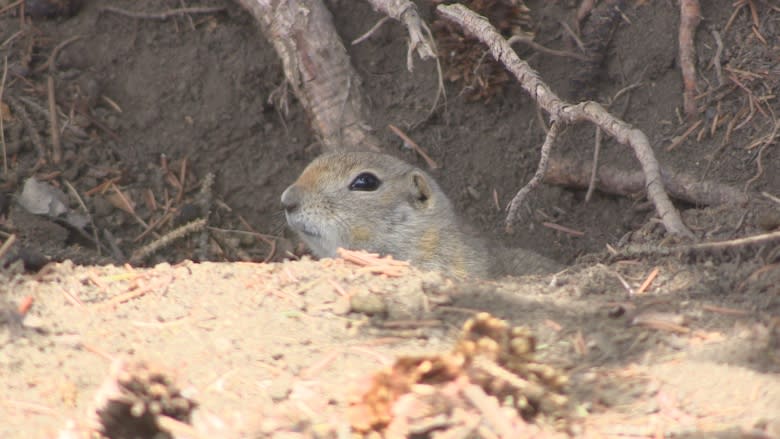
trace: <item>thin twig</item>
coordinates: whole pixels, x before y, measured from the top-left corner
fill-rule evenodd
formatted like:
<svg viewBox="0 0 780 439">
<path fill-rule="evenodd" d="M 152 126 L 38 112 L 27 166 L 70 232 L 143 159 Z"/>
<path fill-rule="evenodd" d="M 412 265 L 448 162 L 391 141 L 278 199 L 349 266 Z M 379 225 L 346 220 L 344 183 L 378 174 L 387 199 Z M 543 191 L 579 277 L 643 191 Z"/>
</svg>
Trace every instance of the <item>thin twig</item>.
<svg viewBox="0 0 780 439">
<path fill-rule="evenodd" d="M 257 237 L 264 241 L 270 248 L 268 253 L 262 262 L 270 262 L 274 256 L 276 252 L 277 246 L 277 241 L 278 237 L 269 236 L 258 233 L 239 213 L 238 218 L 241 223 L 250 231 L 254 233 Z"/>
<path fill-rule="evenodd" d="M 519 42 L 529 46 L 536 51 L 556 56 L 572 58 L 582 61 L 590 61 L 590 57 L 586 55 L 568 51 L 551 49 L 544 46 L 533 41 L 533 37 L 516 35 L 507 40 L 509 44 L 512 45 Z"/>
<path fill-rule="evenodd" d="M 47 78 L 47 89 L 49 112 L 50 133 L 52 146 L 52 163 L 58 165 L 62 159 L 62 149 L 59 131 L 58 117 L 56 103 L 54 80 L 53 75 L 49 74 Z"/>
<path fill-rule="evenodd" d="M 696 90 L 696 76 L 695 55 L 694 38 L 697 27 L 701 19 L 700 5 L 698 0 L 681 0 L 680 5 L 679 53 L 680 66 L 684 85 L 684 110 L 687 117 L 691 119 L 695 117 L 698 113 L 698 109 L 694 98 Z"/>
<path fill-rule="evenodd" d="M 186 17 L 190 26 L 191 30 L 195 32 L 196 28 L 194 21 L 190 15 L 188 14 L 187 13 Z M 184 0 L 180 0 L 179 3 L 181 6 L 182 7 L 186 7 Z"/>
<path fill-rule="evenodd" d="M 575 237 L 579 237 L 586 236 L 584 232 L 554 223 L 546 221 L 542 223 L 543 226 Z"/>
<path fill-rule="evenodd" d="M 640 295 L 644 293 L 649 287 L 661 271 L 659 267 L 655 267 L 636 291 L 636 295 Z"/>
<path fill-rule="evenodd" d="M 439 165 L 414 141 L 407 135 L 401 130 L 392 124 L 388 124 L 388 128 L 392 131 L 404 141 L 405 145 L 409 146 L 423 158 L 431 169 L 438 169 Z"/>
<path fill-rule="evenodd" d="M 635 294 L 635 292 L 628 282 L 626 281 L 621 274 L 617 272 L 613 272 L 613 273 L 627 291 L 629 297 L 633 297 Z"/>
<path fill-rule="evenodd" d="M 9 250 L 16 240 L 16 235 L 12 233 L 0 247 L 0 260 L 1 262 L 5 255 Z"/>
<path fill-rule="evenodd" d="M 403 23 L 407 29 L 409 37 L 409 44 L 407 52 L 407 69 L 411 72 L 413 69 L 413 53 L 417 53 L 419 57 L 423 60 L 436 57 L 435 43 L 431 36 L 426 24 L 420 17 L 415 4 L 408 0 L 383 1 L 381 0 L 368 0 L 374 7 L 389 16 Z"/>
<path fill-rule="evenodd" d="M 707 250 L 720 249 L 766 243 L 776 240 L 780 240 L 780 231 L 777 231 L 769 233 L 756 235 L 748 237 L 725 241 L 702 243 L 684 246 L 674 247 L 670 249 L 673 252 L 683 250 Z"/>
<path fill-rule="evenodd" d="M 30 118 L 24 105 L 16 99 L 9 96 L 6 101 L 14 112 L 22 122 L 35 147 L 38 154 L 38 164 L 45 164 L 47 160 L 46 148 L 44 146 L 41 138 L 36 127 Z"/>
<path fill-rule="evenodd" d="M 376 32 L 383 24 L 390 20 L 391 17 L 386 16 L 381 19 L 365 33 L 351 42 L 351 45 L 357 45 L 369 38 L 372 34 Z"/>
<path fill-rule="evenodd" d="M 0 8 L 0 15 L 1 15 L 8 11 L 13 9 L 22 4 L 24 0 L 18 0 L 2 8 Z"/>
<path fill-rule="evenodd" d="M 191 14 L 209 14 L 221 12 L 225 10 L 225 7 L 191 7 L 175 9 L 171 9 L 157 13 L 148 13 L 131 11 L 111 6 L 105 6 L 98 9 L 102 12 L 104 11 L 139 19 L 166 20 L 173 17 Z"/>
<path fill-rule="evenodd" d="M 541 155 L 537 169 L 534 175 L 531 179 L 524 187 L 519 190 L 508 206 L 508 217 L 513 218 L 517 217 L 517 212 L 526 196 L 541 183 L 546 172 L 549 159 L 550 152 L 559 132 L 560 124 L 557 120 L 552 120 L 544 142 L 541 148 L 540 155 Z M 511 230 L 510 224 L 507 222 L 507 230 Z"/>
<path fill-rule="evenodd" d="M 706 251 L 723 250 L 731 248 L 743 247 L 767 243 L 780 240 L 780 231 L 775 231 L 769 233 L 756 235 L 744 238 L 724 241 L 702 243 L 669 247 L 629 246 L 618 251 L 617 255 L 624 257 L 636 257 L 653 255 L 664 256 L 699 252 Z"/>
<path fill-rule="evenodd" d="M 125 205 L 125 211 L 131 215 L 137 222 L 145 228 L 149 228 L 149 226 L 136 212 L 134 206 L 121 190 L 120 190 L 116 184 L 111 183 L 111 187 L 114 192 Z"/>
<path fill-rule="evenodd" d="M 213 186 L 216 175 L 212 172 L 208 172 L 204 177 L 196 201 L 201 211 L 201 216 L 205 219 L 208 224 L 213 208 L 214 201 L 213 190 Z M 199 261 L 208 261 L 208 239 L 210 235 L 207 227 L 204 227 L 199 236 L 198 241 L 198 249 L 197 253 Z"/>
<path fill-rule="evenodd" d="M 587 53 L 588 51 L 585 45 L 582 40 L 577 33 L 573 30 L 571 28 L 565 21 L 559 21 L 562 27 L 569 35 L 573 39 L 580 50 Z"/>
<path fill-rule="evenodd" d="M 764 171 L 762 162 L 764 153 L 769 145 L 773 144 L 778 134 L 778 129 L 780 129 L 780 120 L 777 119 L 773 110 L 769 106 L 769 109 L 773 117 L 773 126 L 772 130 L 763 143 L 758 152 L 757 159 L 757 173 L 745 183 L 744 191 L 748 190 L 752 184 L 762 176 Z"/>
<path fill-rule="evenodd" d="M 433 35 L 427 23 L 420 17 L 415 4 L 408 0 L 368 0 L 376 10 L 380 11 L 404 24 L 407 29 L 409 40 L 407 51 L 407 71 L 413 71 L 413 55 L 415 51 L 422 60 L 433 58 L 436 64 L 438 77 L 436 95 L 431 108 L 425 120 L 431 117 L 438 106 L 439 100 L 444 96 L 446 106 L 446 96 L 441 65 Z M 368 34 L 375 30 L 371 29 Z"/>
<path fill-rule="evenodd" d="M 77 201 L 87 217 L 92 229 L 93 235 L 93 239 L 97 248 L 98 256 L 102 256 L 102 250 L 103 246 L 98 237 L 97 228 L 89 211 L 85 203 L 80 195 L 73 185 L 66 179 L 62 180 L 68 189 L 71 194 Z"/>
<path fill-rule="evenodd" d="M 763 191 L 762 190 L 761 195 L 774 202 L 780 205 L 780 198 L 777 197 L 767 192 Z"/>
<path fill-rule="evenodd" d="M 689 135 L 699 127 L 702 123 L 704 122 L 700 119 L 690 126 L 684 133 L 679 136 L 674 138 L 670 144 L 666 148 L 666 152 L 670 151 L 674 149 L 685 141 Z"/>
<path fill-rule="evenodd" d="M 0 147 L 2 148 L 3 174 L 8 175 L 7 156 L 7 149 L 4 134 L 4 127 L 2 107 L 3 105 L 3 97 L 4 91 L 8 68 L 8 64 L 7 56 L 4 57 L 4 63 L 2 77 L 0 80 Z"/>
<path fill-rule="evenodd" d="M 37 67 L 33 71 L 33 73 L 40 73 L 44 71 L 48 70 L 52 73 L 56 68 L 56 60 L 59 53 L 64 48 L 71 43 L 80 39 L 84 37 L 80 35 L 76 35 L 65 40 L 55 46 L 50 55 L 45 63 Z"/>
<path fill-rule="evenodd" d="M 723 85 L 722 69 L 721 62 L 721 58 L 724 46 L 722 39 L 720 35 L 714 28 L 711 32 L 716 42 L 717 48 L 712 60 L 711 64 L 715 69 L 718 87 Z"/>
<path fill-rule="evenodd" d="M 589 180 L 588 187 L 585 198 L 585 202 L 588 203 L 592 197 L 593 192 L 595 191 L 597 175 L 598 175 L 598 163 L 600 151 L 602 143 L 602 131 L 598 126 L 596 129 L 594 146 L 593 159 L 593 165 L 591 171 L 591 175 Z"/>
</svg>

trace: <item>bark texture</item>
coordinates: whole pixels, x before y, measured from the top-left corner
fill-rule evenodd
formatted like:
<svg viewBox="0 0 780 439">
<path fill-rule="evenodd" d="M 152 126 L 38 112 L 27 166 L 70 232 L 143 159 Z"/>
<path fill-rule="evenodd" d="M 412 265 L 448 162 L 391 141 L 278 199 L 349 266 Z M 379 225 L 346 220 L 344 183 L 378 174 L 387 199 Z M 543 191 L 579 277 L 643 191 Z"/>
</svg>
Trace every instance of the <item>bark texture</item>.
<svg viewBox="0 0 780 439">
<path fill-rule="evenodd" d="M 258 21 L 266 38 L 272 43 L 282 61 L 285 75 L 295 95 L 308 114 L 313 128 L 320 139 L 325 151 L 344 150 L 380 150 L 379 142 L 371 132 L 370 126 L 364 119 L 366 108 L 360 86 L 360 80 L 334 27 L 331 13 L 320 0 L 238 0 Z"/>
</svg>

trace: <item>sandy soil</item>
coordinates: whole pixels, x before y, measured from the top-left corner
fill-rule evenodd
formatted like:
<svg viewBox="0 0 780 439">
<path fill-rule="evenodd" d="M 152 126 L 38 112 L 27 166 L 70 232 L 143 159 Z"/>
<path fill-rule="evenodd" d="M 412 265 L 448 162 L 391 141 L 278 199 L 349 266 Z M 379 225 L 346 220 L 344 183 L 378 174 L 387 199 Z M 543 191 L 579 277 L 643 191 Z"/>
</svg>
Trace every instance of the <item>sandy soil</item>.
<svg viewBox="0 0 780 439">
<path fill-rule="evenodd" d="M 406 71 L 405 30 L 390 22 L 349 52 L 370 102 L 369 119 L 388 152 L 424 166 L 386 127 L 390 123 L 402 128 L 444 166 L 433 173 L 467 220 L 489 238 L 536 251 L 570 266 L 555 276 L 458 282 L 404 268 L 399 278 L 342 261 L 279 261 L 301 250 L 285 230 L 278 200 L 281 192 L 320 150 L 302 110 L 284 87 L 280 62 L 250 16 L 229 0 L 198 4 L 225 7 L 224 12 L 174 17 L 168 20 L 135 19 L 99 9 L 103 2 L 89 0 L 71 17 L 33 18 L 23 27 L 14 8 L 0 14 L 0 55 L 8 64 L 2 107 L 8 171 L 0 175 L 0 234 L 16 240 L 0 262 L 0 437 L 53 437 L 69 423 L 86 429 L 90 410 L 115 361 L 146 361 L 173 377 L 185 395 L 198 403 L 191 424 L 206 437 L 263 437 L 293 433 L 324 437 L 346 431 L 349 389 L 399 356 L 449 351 L 464 321 L 479 310 L 531 329 L 538 341 L 537 358 L 570 376 L 567 434 L 582 437 L 780 437 L 780 253 L 777 241 L 702 251 L 628 254 L 628 243 L 654 248 L 671 244 L 643 199 L 598 194 L 586 204 L 583 190 L 546 186 L 533 194 L 522 225 L 511 236 L 502 233 L 503 207 L 534 172 L 544 134 L 533 101 L 511 82 L 489 101 L 472 101 L 461 83 L 447 83 L 447 105 L 428 118 L 436 87 L 435 65 L 417 61 L 413 74 Z M 702 206 L 678 203 L 686 222 L 703 242 L 734 239 L 777 230 L 780 218 L 780 165 L 773 136 L 778 111 L 780 13 L 770 4 L 755 1 L 757 32 L 749 8 L 702 0 L 703 21 L 696 38 L 702 123 L 677 143 L 694 123 L 681 120 L 682 84 L 676 60 L 678 12 L 671 2 L 629 2 L 611 41 L 602 77 L 594 84 L 598 101 L 609 102 L 622 88 L 639 84 L 614 102 L 613 111 L 647 133 L 664 167 L 748 191 L 749 203 Z M 18 205 L 26 179 L 32 176 L 63 190 L 68 211 L 87 218 L 68 185 L 78 192 L 94 225 L 79 227 L 77 220 L 34 215 Z M 560 21 L 573 15 L 578 2 L 529 1 L 538 42 L 552 48 L 573 50 Z M 211 227 L 128 264 L 144 245 L 199 216 L 203 182 L 213 172 Z M 577 95 L 570 79 L 579 61 L 542 54 L 518 45 L 518 50 L 564 98 Z M 352 41 L 382 17 L 364 3 L 328 1 L 343 40 Z M 34 132 L 49 149 L 47 75 L 52 74 L 61 120 L 63 161 L 41 164 Z M 555 153 L 574 160 L 588 160 L 592 152 L 594 127 L 583 125 L 567 128 Z M 625 170 L 637 168 L 631 152 L 607 140 L 601 162 Z M 178 1 L 116 0 L 110 5 L 149 13 L 182 6 Z M 350 299 L 367 294 L 381 298 L 385 317 L 370 316 Z M 31 297 L 33 304 L 22 321 L 15 309 Z M 424 18 L 434 20 L 432 4 L 420 2 Z M 60 44 L 54 69 L 41 67 Z M 545 435 L 563 434 L 556 426 L 539 423 Z M 571 234 L 544 225 L 551 222 L 583 233 Z M 640 286 L 656 268 L 658 275 L 640 294 Z M 718 52 L 722 69 L 710 67 Z"/>
</svg>

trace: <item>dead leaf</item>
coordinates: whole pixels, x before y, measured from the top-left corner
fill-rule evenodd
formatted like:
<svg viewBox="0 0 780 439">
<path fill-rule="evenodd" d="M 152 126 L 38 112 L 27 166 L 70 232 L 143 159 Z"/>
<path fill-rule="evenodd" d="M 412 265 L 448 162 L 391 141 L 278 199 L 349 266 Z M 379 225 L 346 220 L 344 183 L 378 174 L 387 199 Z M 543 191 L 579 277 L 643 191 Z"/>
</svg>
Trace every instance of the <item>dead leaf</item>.
<svg viewBox="0 0 780 439">
<path fill-rule="evenodd" d="M 47 215 L 51 217 L 57 217 L 69 211 L 66 204 L 67 196 L 59 189 L 45 182 L 40 182 L 32 176 L 25 181 L 23 189 L 18 201 L 21 206 L 30 213 L 38 215 Z"/>
</svg>

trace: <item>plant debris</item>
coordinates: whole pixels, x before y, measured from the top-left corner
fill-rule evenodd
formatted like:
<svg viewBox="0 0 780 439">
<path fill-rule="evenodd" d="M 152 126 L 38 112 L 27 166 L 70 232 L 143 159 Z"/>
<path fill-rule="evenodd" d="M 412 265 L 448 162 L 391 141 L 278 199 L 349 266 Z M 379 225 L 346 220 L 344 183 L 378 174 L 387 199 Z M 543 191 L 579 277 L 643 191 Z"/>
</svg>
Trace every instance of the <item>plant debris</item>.
<svg viewBox="0 0 780 439">
<path fill-rule="evenodd" d="M 104 437 L 120 439 L 143 437 L 168 438 L 174 437 L 160 426 L 160 418 L 170 418 L 183 423 L 189 423 L 191 414 L 197 405 L 194 401 L 184 396 L 172 378 L 163 370 L 143 362 L 129 364 L 117 359 L 112 365 L 111 372 L 96 396 L 94 414 L 96 425 L 92 427 Z"/>
<path fill-rule="evenodd" d="M 405 437 L 440 429 L 471 428 L 476 432 L 480 423 L 499 435 L 511 432 L 527 431 L 526 421 L 543 418 L 555 421 L 563 419 L 568 400 L 563 393 L 569 377 L 550 366 L 534 360 L 535 340 L 529 329 L 522 327 L 510 327 L 507 322 L 496 318 L 487 313 L 481 313 L 465 323 L 461 335 L 452 352 L 435 355 L 399 358 L 393 366 L 370 377 L 364 389 L 352 400 L 349 412 L 350 422 L 355 430 L 363 432 L 383 432 L 388 437 Z M 496 399 L 505 406 L 497 413 L 484 413 L 482 393 Z M 504 417 L 500 422 L 490 416 Z M 480 432 L 477 437 L 488 437 Z"/>
<path fill-rule="evenodd" d="M 504 85 L 512 78 L 504 67 L 489 56 L 485 48 L 476 38 L 466 35 L 461 27 L 438 15 L 431 25 L 440 49 L 440 56 L 443 61 L 445 78 L 452 82 L 461 82 L 468 97 L 472 100 L 489 100 L 502 91 Z M 469 0 L 460 2 L 473 11 L 486 17 L 504 37 L 522 36 L 526 38 L 533 38 L 530 10 L 521 0 Z M 449 0 L 435 0 L 436 4 L 450 4 L 456 2 Z"/>
</svg>

